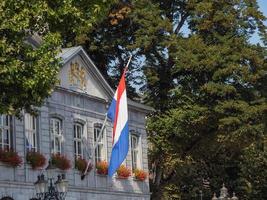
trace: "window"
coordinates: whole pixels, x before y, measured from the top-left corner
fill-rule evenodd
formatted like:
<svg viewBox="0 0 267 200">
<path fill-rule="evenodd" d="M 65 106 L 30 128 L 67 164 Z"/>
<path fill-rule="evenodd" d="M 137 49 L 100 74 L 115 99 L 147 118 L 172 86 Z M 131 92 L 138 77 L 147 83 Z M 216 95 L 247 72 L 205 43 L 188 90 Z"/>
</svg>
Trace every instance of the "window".
<svg viewBox="0 0 267 200">
<path fill-rule="evenodd" d="M 12 146 L 12 142 L 11 144 L 12 139 L 11 130 L 11 117 L 7 115 L 0 115 L 0 149 L 10 149 Z"/>
<path fill-rule="evenodd" d="M 28 151 L 37 151 L 37 122 L 36 117 L 27 113 L 25 115 L 25 129 L 26 143 L 26 147 Z"/>
<path fill-rule="evenodd" d="M 51 128 L 50 126 L 51 132 L 51 137 L 52 149 L 52 153 L 57 153 L 61 154 L 62 150 L 62 143 L 63 139 L 62 130 L 62 121 L 60 119 L 56 118 L 52 118 L 51 121 Z"/>
<path fill-rule="evenodd" d="M 79 123 L 75 123 L 74 126 L 74 152 L 75 158 L 79 158 L 77 157 L 83 158 L 83 148 L 82 143 L 83 129 L 83 125 Z"/>
<path fill-rule="evenodd" d="M 95 124 L 94 127 L 94 144 L 96 145 L 95 152 L 95 163 L 99 162 L 100 161 L 106 160 L 106 148 L 105 133 L 105 129 L 103 132 L 101 137 L 100 135 L 100 138 L 98 142 L 97 141 L 98 136 L 99 136 L 102 125 L 103 124 Z"/>
<path fill-rule="evenodd" d="M 132 170 L 136 170 L 134 169 L 140 168 L 140 152 L 139 141 L 140 137 L 134 134 L 131 134 L 131 154 L 132 166 Z"/>
</svg>

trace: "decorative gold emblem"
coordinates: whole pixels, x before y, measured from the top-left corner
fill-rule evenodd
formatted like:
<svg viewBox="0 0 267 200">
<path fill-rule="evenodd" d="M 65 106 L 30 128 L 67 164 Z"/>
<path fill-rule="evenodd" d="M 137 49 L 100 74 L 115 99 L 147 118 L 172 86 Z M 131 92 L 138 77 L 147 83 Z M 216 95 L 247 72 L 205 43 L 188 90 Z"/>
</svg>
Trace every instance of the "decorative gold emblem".
<svg viewBox="0 0 267 200">
<path fill-rule="evenodd" d="M 78 89 L 86 90 L 86 74 L 85 70 L 82 66 L 81 67 L 77 61 L 74 63 L 70 62 L 69 77 L 69 82 L 71 86 L 74 86 L 80 88 Z"/>
</svg>

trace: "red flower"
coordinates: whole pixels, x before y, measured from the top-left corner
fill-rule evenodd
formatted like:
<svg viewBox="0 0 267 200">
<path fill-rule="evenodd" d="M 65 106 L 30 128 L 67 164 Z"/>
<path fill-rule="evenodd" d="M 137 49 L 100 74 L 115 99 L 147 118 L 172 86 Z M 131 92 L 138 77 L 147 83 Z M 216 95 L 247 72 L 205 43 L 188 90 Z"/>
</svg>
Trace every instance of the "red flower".
<svg viewBox="0 0 267 200">
<path fill-rule="evenodd" d="M 87 166 L 88 162 L 86 160 L 79 157 L 80 158 L 76 158 L 75 161 L 75 168 L 81 172 L 82 173 L 84 172 Z M 90 172 L 93 166 L 90 162 L 87 172 Z"/>
<path fill-rule="evenodd" d="M 7 150 L 0 150 L 0 161 L 8 165 L 15 167 L 20 166 L 22 164 L 22 160 L 20 156 L 19 157 L 18 153 L 10 149 L 11 150 L 5 149 Z"/>
<path fill-rule="evenodd" d="M 101 161 L 96 164 L 97 173 L 103 175 L 107 175 L 108 173 L 108 163 L 105 161 Z"/>
<path fill-rule="evenodd" d="M 147 174 L 144 170 L 140 169 L 135 169 L 134 172 L 134 177 L 138 180 L 143 181 L 147 178 Z"/>
<path fill-rule="evenodd" d="M 26 159 L 27 162 L 31 165 L 32 169 L 35 169 L 33 170 L 43 167 L 46 163 L 46 159 L 44 155 L 38 152 L 30 151 L 31 152 L 27 152 Z"/>
<path fill-rule="evenodd" d="M 52 154 L 51 159 L 52 165 L 53 165 L 58 168 L 62 170 L 67 170 L 71 168 L 71 164 L 69 159 L 65 156 L 60 154 Z"/>
<path fill-rule="evenodd" d="M 131 170 L 124 165 L 121 165 L 117 170 L 117 174 L 119 178 L 128 178 L 131 174 Z"/>
</svg>

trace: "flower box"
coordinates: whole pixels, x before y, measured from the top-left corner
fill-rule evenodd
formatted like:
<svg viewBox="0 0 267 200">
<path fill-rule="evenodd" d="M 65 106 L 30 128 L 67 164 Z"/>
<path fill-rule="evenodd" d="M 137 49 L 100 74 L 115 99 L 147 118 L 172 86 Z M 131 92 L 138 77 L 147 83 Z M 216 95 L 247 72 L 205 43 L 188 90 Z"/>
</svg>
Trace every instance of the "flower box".
<svg viewBox="0 0 267 200">
<path fill-rule="evenodd" d="M 131 174 L 131 170 L 124 165 L 121 165 L 117 170 L 117 178 L 124 179 L 128 179 L 128 178 Z"/>
<path fill-rule="evenodd" d="M 147 178 L 147 174 L 144 170 L 140 169 L 135 169 L 134 172 L 134 179 L 139 181 L 143 181 Z"/>
<path fill-rule="evenodd" d="M 75 161 L 75 169 L 76 169 L 82 174 L 84 173 L 86 168 L 89 161 L 84 160 L 86 159 L 80 158 L 76 158 Z M 88 173 L 92 170 L 93 166 L 92 163 L 90 163 L 88 169 L 87 168 L 87 173 Z"/>
<path fill-rule="evenodd" d="M 22 160 L 20 156 L 19 157 L 18 153 L 12 150 L 0 150 L 0 162 L 1 162 L 7 165 L 14 167 L 20 166 L 22 164 Z"/>
<path fill-rule="evenodd" d="M 44 155 L 38 152 L 30 151 L 31 152 L 27 152 L 26 159 L 26 160 L 31 166 L 33 170 L 35 170 L 43 167 L 46 163 L 46 159 Z"/>
<path fill-rule="evenodd" d="M 96 164 L 97 174 L 102 175 L 108 175 L 108 162 L 104 161 L 101 161 Z"/>
<path fill-rule="evenodd" d="M 63 170 L 67 170 L 71 168 L 71 163 L 69 159 L 65 156 L 60 154 L 52 154 L 51 159 L 52 165 L 59 169 Z"/>
</svg>

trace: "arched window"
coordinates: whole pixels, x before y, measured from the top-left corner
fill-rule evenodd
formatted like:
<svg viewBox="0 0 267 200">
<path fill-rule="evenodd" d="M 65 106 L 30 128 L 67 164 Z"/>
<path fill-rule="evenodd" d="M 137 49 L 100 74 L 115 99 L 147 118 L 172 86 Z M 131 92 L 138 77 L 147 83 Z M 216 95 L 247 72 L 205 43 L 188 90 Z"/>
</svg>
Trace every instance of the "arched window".
<svg viewBox="0 0 267 200">
<path fill-rule="evenodd" d="M 79 158 L 77 157 L 83 158 L 83 148 L 82 139 L 83 135 L 84 127 L 81 123 L 75 122 L 74 125 L 74 152 L 75 158 Z"/>
<path fill-rule="evenodd" d="M 138 168 L 141 168 L 141 159 L 140 142 L 140 137 L 137 135 L 133 133 L 131 133 L 130 137 L 131 137 L 130 141 L 131 143 L 131 153 L 132 169 L 133 171 Z"/>
<path fill-rule="evenodd" d="M 97 141 L 98 136 L 99 136 L 102 125 L 103 124 L 97 123 L 95 124 L 94 125 L 94 145 L 96 145 L 95 152 L 95 163 L 99 162 L 100 161 L 106 160 L 106 150 L 107 152 L 106 145 L 106 139 L 105 129 L 104 129 L 102 134 L 98 142 Z"/>
<path fill-rule="evenodd" d="M 28 151 L 35 151 L 35 153 L 38 149 L 37 142 L 37 121 L 36 117 L 28 113 L 26 113 L 25 116 L 25 129 L 26 143 L 26 147 Z"/>
<path fill-rule="evenodd" d="M 12 146 L 12 138 L 11 121 L 11 116 L 7 115 L 0 115 L 0 149 L 10 149 Z"/>
<path fill-rule="evenodd" d="M 50 122 L 50 126 L 51 140 L 52 153 L 57 153 L 61 154 L 62 152 L 63 133 L 62 128 L 62 120 L 61 120 L 57 118 L 51 118 Z"/>
</svg>

